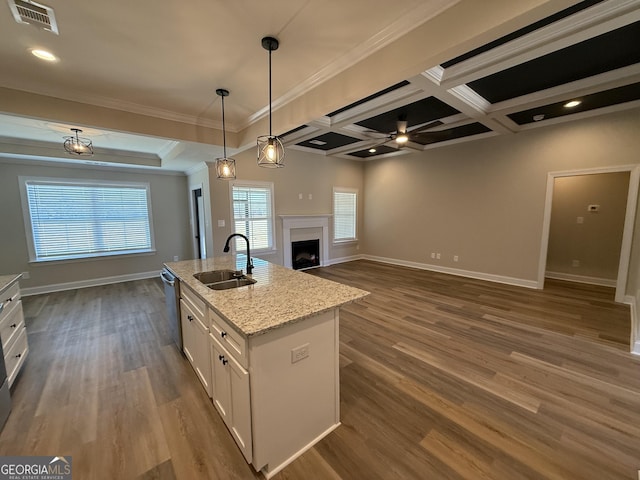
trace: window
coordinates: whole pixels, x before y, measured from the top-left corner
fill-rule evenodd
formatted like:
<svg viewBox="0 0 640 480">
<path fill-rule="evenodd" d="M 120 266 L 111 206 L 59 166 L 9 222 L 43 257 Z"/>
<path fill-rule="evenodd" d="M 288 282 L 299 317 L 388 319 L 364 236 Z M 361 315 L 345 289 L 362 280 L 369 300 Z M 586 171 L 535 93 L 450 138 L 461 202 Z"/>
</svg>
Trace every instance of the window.
<svg viewBox="0 0 640 480">
<path fill-rule="evenodd" d="M 20 182 L 31 261 L 50 261 L 146 252 L 154 251 L 151 230 L 149 184 L 115 183 L 86 180 L 39 179 L 20 177 Z"/>
<path fill-rule="evenodd" d="M 232 216 L 235 229 L 233 233 L 241 233 L 249 239 L 252 251 L 269 250 L 275 249 L 273 235 L 274 229 L 273 206 L 273 184 L 260 182 L 231 182 L 232 206 Z M 235 251 L 246 252 L 246 243 L 241 239 L 235 237 Z"/>
<path fill-rule="evenodd" d="M 335 187 L 333 191 L 333 210 L 334 232 L 334 242 L 338 243 L 348 241 L 353 241 L 357 240 L 356 231 L 357 209 L 357 190 L 353 189 L 339 188 Z"/>
</svg>

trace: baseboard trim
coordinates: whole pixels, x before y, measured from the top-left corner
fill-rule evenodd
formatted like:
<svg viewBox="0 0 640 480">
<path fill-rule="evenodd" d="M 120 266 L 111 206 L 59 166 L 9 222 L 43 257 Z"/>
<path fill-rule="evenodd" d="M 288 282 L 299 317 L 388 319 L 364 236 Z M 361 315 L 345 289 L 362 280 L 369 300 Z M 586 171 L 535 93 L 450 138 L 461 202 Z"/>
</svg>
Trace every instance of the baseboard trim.
<svg viewBox="0 0 640 480">
<path fill-rule="evenodd" d="M 21 296 L 25 297 L 34 295 L 51 293 L 60 291 L 73 290 L 77 289 L 104 285 L 151 278 L 159 276 L 160 272 L 159 271 L 144 272 L 99 278 L 72 282 L 68 282 L 48 285 L 37 287 L 21 288 Z"/>
<path fill-rule="evenodd" d="M 352 261 L 364 259 L 365 255 L 355 255 L 351 256 L 334 258 L 329 259 L 323 266 L 330 266 L 335 264 L 344 263 Z"/>
<path fill-rule="evenodd" d="M 590 284 L 595 285 L 610 287 L 616 287 L 616 279 L 607 279 L 598 277 L 594 277 L 579 275 L 571 274 L 560 272 L 550 272 L 545 272 L 545 277 L 548 278 L 567 281 L 578 283 Z"/>
<path fill-rule="evenodd" d="M 631 327 L 630 338 L 630 352 L 635 355 L 640 355 L 640 339 L 638 335 L 638 319 L 637 302 L 636 297 L 627 294 L 624 298 L 624 303 L 630 306 Z"/>
<path fill-rule="evenodd" d="M 482 280 L 534 289 L 539 289 L 540 285 L 537 281 L 505 276 L 465 270 L 429 264 L 408 261 L 383 257 L 368 255 L 362 255 L 361 258 L 363 259 L 402 266 L 410 267 L 425 270 Z"/>
</svg>

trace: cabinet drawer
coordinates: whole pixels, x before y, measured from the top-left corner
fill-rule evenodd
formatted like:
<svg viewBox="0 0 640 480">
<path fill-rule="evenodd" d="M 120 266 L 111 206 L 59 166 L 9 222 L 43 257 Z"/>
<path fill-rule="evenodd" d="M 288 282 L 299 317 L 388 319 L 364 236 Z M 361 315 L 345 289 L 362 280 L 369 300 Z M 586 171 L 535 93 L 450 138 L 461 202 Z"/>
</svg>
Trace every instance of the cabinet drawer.
<svg viewBox="0 0 640 480">
<path fill-rule="evenodd" d="M 205 302 L 194 292 L 188 287 L 183 283 L 181 283 L 181 287 L 180 296 L 186 303 L 190 305 L 192 311 L 197 315 L 204 321 L 206 312 Z"/>
<path fill-rule="evenodd" d="M 5 365 L 6 367 L 9 385 L 11 386 L 27 356 L 28 352 L 27 334 L 25 326 L 20 331 L 16 340 L 11 347 L 8 352 L 5 352 Z"/>
<path fill-rule="evenodd" d="M 0 322 L 0 338 L 2 345 L 3 351 L 7 352 L 17 337 L 19 333 L 25 326 L 21 299 L 16 302 L 11 302 L 14 303 L 9 312 L 4 315 Z"/>
<path fill-rule="evenodd" d="M 247 339 L 231 327 L 228 322 L 211 309 L 209 309 L 210 325 L 210 333 L 217 338 L 225 349 L 245 368 L 248 368 L 247 347 Z"/>
<path fill-rule="evenodd" d="M 0 295 L 0 322 L 1 324 L 5 317 L 14 309 L 16 305 L 20 300 L 20 293 L 19 284 L 20 283 L 16 282 Z"/>
</svg>

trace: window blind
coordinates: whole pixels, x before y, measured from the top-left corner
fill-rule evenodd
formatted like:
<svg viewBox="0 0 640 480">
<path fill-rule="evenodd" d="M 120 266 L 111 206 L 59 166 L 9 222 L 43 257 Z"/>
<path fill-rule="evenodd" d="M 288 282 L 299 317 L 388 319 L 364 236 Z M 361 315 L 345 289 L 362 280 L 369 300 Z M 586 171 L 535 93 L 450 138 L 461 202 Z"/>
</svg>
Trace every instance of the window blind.
<svg viewBox="0 0 640 480">
<path fill-rule="evenodd" d="M 333 217 L 334 223 L 334 241 L 356 240 L 356 222 L 357 200 L 357 192 L 349 191 L 334 190 L 334 213 Z"/>
<path fill-rule="evenodd" d="M 102 185 L 53 182 L 27 181 L 25 185 L 32 233 L 35 260 L 39 261 L 90 257 L 113 254 L 134 253 L 152 250 L 152 244 L 148 199 L 148 185 Z"/>
<path fill-rule="evenodd" d="M 272 192 L 270 187 L 238 185 L 233 185 L 232 189 L 233 201 L 233 214 L 236 233 L 242 233 L 249 239 L 252 250 L 273 249 L 273 233 Z M 246 252 L 246 242 L 234 237 L 236 251 Z"/>
</svg>

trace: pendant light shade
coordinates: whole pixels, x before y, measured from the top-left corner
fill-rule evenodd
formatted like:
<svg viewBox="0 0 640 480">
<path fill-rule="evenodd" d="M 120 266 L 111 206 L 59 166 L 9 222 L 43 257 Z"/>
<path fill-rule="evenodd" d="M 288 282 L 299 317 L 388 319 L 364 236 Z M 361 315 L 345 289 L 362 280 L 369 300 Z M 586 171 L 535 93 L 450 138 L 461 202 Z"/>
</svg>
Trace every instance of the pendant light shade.
<svg viewBox="0 0 640 480">
<path fill-rule="evenodd" d="M 217 89 L 216 94 L 221 97 L 222 109 L 223 133 L 223 158 L 216 158 L 216 162 L 215 162 L 217 178 L 227 180 L 236 178 L 236 161 L 232 158 L 228 158 L 226 152 L 226 130 L 225 121 L 224 98 L 229 95 L 229 91 L 225 89 Z"/>
<path fill-rule="evenodd" d="M 272 82 L 271 53 L 279 47 L 279 41 L 272 37 L 264 37 L 262 40 L 262 45 L 264 49 L 268 50 L 269 54 L 269 135 L 264 135 L 257 138 L 258 155 L 257 162 L 259 166 L 269 168 L 277 168 L 284 167 L 285 150 L 282 141 L 276 136 L 272 135 Z"/>
<path fill-rule="evenodd" d="M 90 139 L 77 136 L 80 133 L 82 133 L 82 130 L 77 128 L 71 128 L 71 131 L 75 133 L 75 136 L 70 136 L 64 137 L 64 147 L 65 151 L 71 154 L 82 156 L 90 156 L 94 154 L 92 143 Z"/>
</svg>

